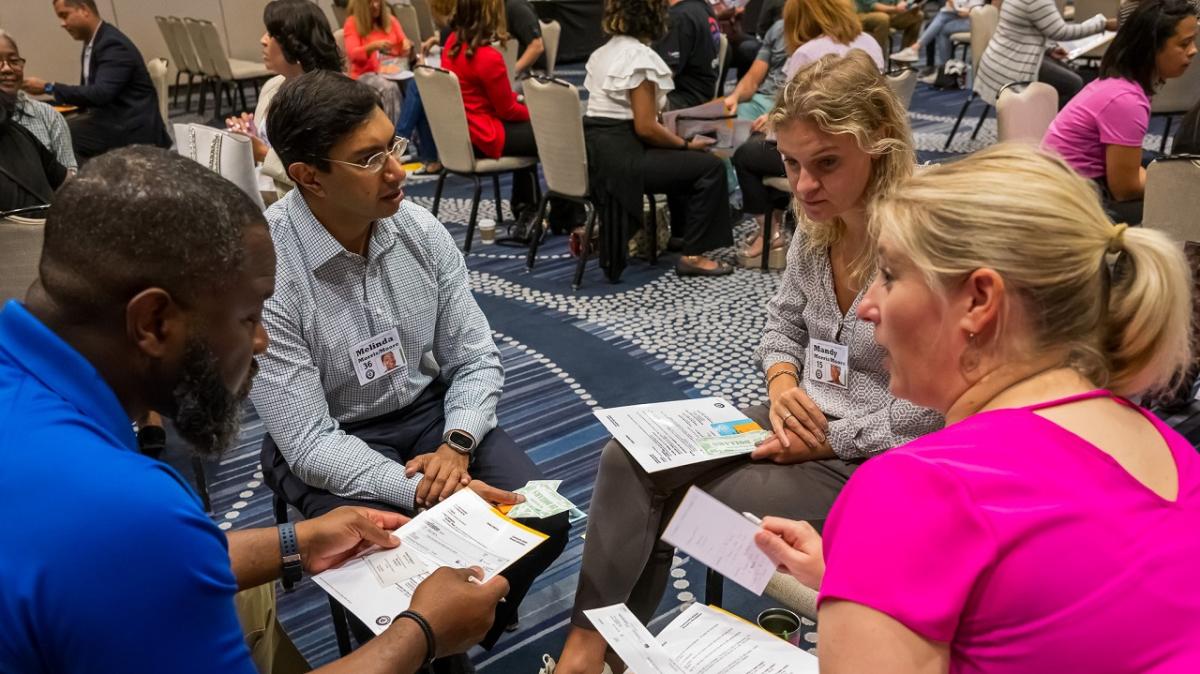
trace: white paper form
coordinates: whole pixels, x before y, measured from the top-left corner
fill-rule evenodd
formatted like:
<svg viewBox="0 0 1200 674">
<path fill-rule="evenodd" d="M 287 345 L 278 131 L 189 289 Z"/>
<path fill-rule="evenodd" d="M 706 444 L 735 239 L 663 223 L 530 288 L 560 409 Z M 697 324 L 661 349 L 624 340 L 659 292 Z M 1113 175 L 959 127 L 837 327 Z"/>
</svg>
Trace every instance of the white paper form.
<svg viewBox="0 0 1200 674">
<path fill-rule="evenodd" d="M 1068 40 L 1058 41 L 1058 45 L 1067 52 L 1067 61 L 1074 60 L 1101 46 L 1109 44 L 1115 38 L 1116 32 L 1108 31 L 1103 32 L 1076 40 Z"/>
<path fill-rule="evenodd" d="M 747 418 L 734 405 L 723 399 L 710 397 L 612 408 L 594 411 L 595 416 L 647 472 L 655 472 L 732 455 L 728 453 L 716 455 L 700 447 L 700 439 L 760 431 L 758 424 Z M 754 448 L 747 445 L 739 454 L 748 454 Z"/>
<path fill-rule="evenodd" d="M 684 670 L 692 674 L 816 674 L 819 670 L 817 657 L 740 618 L 715 608 L 693 603 L 659 633 L 657 640 L 669 656 Z"/>
<path fill-rule="evenodd" d="M 662 539 L 687 553 L 712 569 L 760 596 L 776 570 L 775 564 L 755 544 L 754 537 L 759 527 L 739 513 L 697 487 L 692 485 L 664 531 Z"/>
<path fill-rule="evenodd" d="M 591 621 L 593 626 L 604 638 L 622 660 L 631 672 L 638 674 L 688 674 L 688 670 L 679 666 L 666 652 L 660 644 L 623 603 L 606 607 L 584 611 L 585 616 Z"/>
<path fill-rule="evenodd" d="M 395 532 L 401 539 L 401 549 L 419 559 L 429 570 L 394 584 L 382 585 L 362 555 L 312 578 L 315 582 L 379 635 L 385 630 L 395 615 L 407 609 L 416 588 L 435 569 L 442 566 L 460 567 L 477 566 L 484 570 L 484 581 L 489 580 L 544 541 L 547 536 L 510 520 L 491 507 L 470 489 L 462 489 L 444 501 L 414 518 Z M 382 554 L 376 550 L 370 554 Z"/>
</svg>

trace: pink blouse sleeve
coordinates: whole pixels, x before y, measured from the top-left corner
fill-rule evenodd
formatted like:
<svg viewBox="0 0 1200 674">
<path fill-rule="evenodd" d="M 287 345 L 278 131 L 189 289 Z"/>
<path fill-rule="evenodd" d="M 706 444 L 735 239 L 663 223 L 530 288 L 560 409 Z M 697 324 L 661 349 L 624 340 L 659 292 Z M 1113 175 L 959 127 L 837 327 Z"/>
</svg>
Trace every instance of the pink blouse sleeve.
<svg viewBox="0 0 1200 674">
<path fill-rule="evenodd" d="M 818 603 L 832 599 L 850 601 L 885 613 L 925 638 L 950 643 L 957 630 L 960 617 L 980 577 L 996 556 L 995 537 L 962 482 L 945 468 L 909 454 L 885 454 L 870 460 L 855 473 L 834 505 L 824 529 L 824 550 L 827 566 Z"/>
</svg>

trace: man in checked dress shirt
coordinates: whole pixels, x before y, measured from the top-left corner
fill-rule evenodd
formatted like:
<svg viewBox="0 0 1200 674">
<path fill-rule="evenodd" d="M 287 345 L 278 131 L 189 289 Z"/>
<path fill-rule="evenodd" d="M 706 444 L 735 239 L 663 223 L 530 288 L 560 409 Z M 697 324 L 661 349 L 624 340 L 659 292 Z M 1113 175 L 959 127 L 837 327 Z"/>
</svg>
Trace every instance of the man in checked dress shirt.
<svg viewBox="0 0 1200 674">
<path fill-rule="evenodd" d="M 404 172 L 399 159 L 406 149 L 370 88 L 337 73 L 318 71 L 288 81 L 270 106 L 268 134 L 297 188 L 266 211 L 279 262 L 276 294 L 265 304 L 263 318 L 270 342 L 251 396 L 270 436 L 264 441 L 262 461 L 266 482 L 308 518 L 348 503 L 406 512 L 435 503 L 467 487 L 494 504 L 512 504 L 522 498 L 510 491 L 544 476 L 496 422 L 504 372 L 487 321 L 470 292 L 464 259 L 444 226 L 425 209 L 403 199 Z M 551 537 L 503 573 L 512 587 L 508 602 L 499 605 L 494 627 L 482 644 L 488 648 L 515 619 L 517 606 L 535 577 L 559 555 L 566 544 L 567 516 L 563 513 L 524 522 Z"/>
</svg>

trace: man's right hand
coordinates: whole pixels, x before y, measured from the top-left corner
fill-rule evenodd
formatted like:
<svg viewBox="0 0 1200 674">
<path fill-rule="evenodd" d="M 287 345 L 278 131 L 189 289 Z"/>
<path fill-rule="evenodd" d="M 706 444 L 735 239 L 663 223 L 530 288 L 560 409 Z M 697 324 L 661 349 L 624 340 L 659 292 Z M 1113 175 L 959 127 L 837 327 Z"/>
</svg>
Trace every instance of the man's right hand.
<svg viewBox="0 0 1200 674">
<path fill-rule="evenodd" d="M 484 572 L 480 568 L 460 569 L 443 567 L 438 569 L 419 585 L 414 593 L 410 608 L 426 619 L 434 633 L 438 657 L 461 653 L 482 640 L 494 622 L 496 604 L 509 592 L 509 583 L 500 575 L 485 583 L 478 584 L 469 578 L 482 578 Z"/>
<path fill-rule="evenodd" d="M 493 487 L 477 479 L 472 481 L 468 484 L 468 488 L 475 492 L 479 496 L 493 506 L 510 505 L 515 505 L 525 501 L 525 496 Z"/>
</svg>

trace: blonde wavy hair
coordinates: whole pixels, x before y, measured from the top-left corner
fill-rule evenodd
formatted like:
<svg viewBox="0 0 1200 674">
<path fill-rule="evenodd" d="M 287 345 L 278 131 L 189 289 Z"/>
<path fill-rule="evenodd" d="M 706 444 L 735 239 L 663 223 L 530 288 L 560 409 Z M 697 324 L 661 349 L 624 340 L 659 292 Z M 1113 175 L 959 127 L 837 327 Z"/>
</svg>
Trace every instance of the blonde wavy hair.
<svg viewBox="0 0 1200 674">
<path fill-rule="evenodd" d="M 1003 339 L 1006 307 L 992 340 L 996 349 L 1026 348 L 1031 354 L 1005 353 L 1018 359 L 1036 353 L 1062 354 L 1062 364 L 1073 367 L 1097 386 L 1127 396 L 1168 388 L 1191 362 L 1191 273 L 1180 247 L 1161 232 L 1109 223 L 1093 185 L 1073 172 L 1063 160 L 1023 144 L 999 144 L 960 161 L 923 171 L 877 202 L 871 218 L 897 252 L 911 259 L 935 291 L 942 292 L 979 268 L 997 271 L 1031 329 L 1030 344 Z"/>
<path fill-rule="evenodd" d="M 843 56 L 827 55 L 798 71 L 780 91 L 768 118 L 771 128 L 778 132 L 794 121 L 804 120 L 813 123 L 823 132 L 833 135 L 847 134 L 854 137 L 860 149 L 872 156 L 872 172 L 863 196 L 869 212 L 874 201 L 889 192 L 911 175 L 916 161 L 906 110 L 894 94 L 873 60 L 863 51 L 855 49 Z M 827 222 L 811 221 L 793 199 L 792 210 L 804 228 L 811 249 L 820 250 L 836 244 L 845 235 L 846 223 L 839 217 Z M 867 284 L 875 272 L 874 243 L 877 239 L 877 228 L 868 224 L 869 247 L 850 265 L 851 278 L 861 287 Z"/>
<path fill-rule="evenodd" d="M 373 30 L 374 24 L 371 18 L 370 9 L 371 0 L 350 0 L 348 6 L 348 13 L 355 18 L 356 30 L 360 37 L 365 37 Z M 390 4 L 386 0 L 382 0 L 379 28 L 386 32 L 390 27 L 393 14 Z"/>
<path fill-rule="evenodd" d="M 849 0 L 788 0 L 783 9 L 784 34 L 788 52 L 793 52 L 803 44 L 824 35 L 841 44 L 848 45 L 862 32 L 862 24 Z"/>
</svg>

